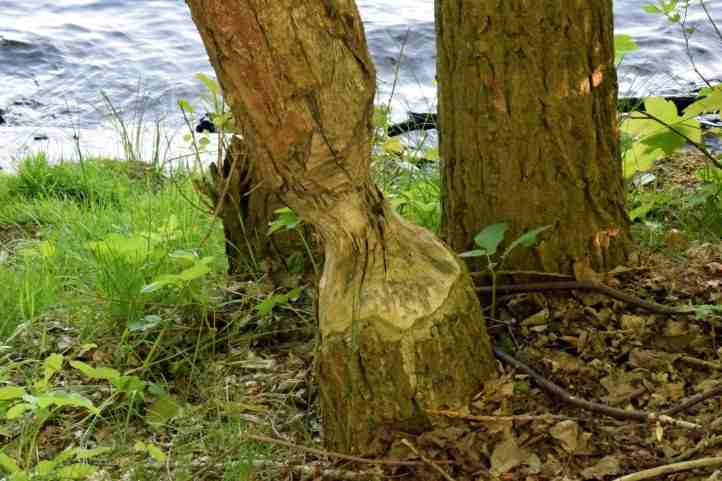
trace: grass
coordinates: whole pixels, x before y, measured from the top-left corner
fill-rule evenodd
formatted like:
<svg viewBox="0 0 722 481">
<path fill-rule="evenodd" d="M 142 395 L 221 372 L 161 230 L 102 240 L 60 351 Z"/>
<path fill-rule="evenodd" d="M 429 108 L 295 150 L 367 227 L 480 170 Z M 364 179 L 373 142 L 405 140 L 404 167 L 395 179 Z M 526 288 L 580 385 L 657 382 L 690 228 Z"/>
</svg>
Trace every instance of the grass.
<svg viewBox="0 0 722 481">
<path fill-rule="evenodd" d="M 45 479 L 60 479 L 73 462 L 54 456 L 70 445 L 110 447 L 114 468 L 123 471 L 123 460 L 134 465 L 129 479 L 157 479 L 166 452 L 172 448 L 175 460 L 186 460 L 173 479 L 195 479 L 198 470 L 193 453 L 233 448 L 224 459 L 224 479 L 242 479 L 258 446 L 239 439 L 246 425 L 238 416 L 219 415 L 214 409 L 188 408 L 188 401 L 205 397 L 202 392 L 214 392 L 210 385 L 223 382 L 206 372 L 215 365 L 209 354 L 247 343 L 233 318 L 219 326 L 217 316 L 229 300 L 220 292 L 226 268 L 221 225 L 196 205 L 200 204 L 189 174 L 168 178 L 142 164 L 87 158 L 80 164 L 50 165 L 42 154 L 22 160 L 15 175 L 0 175 L 0 394 L 0 417 L 12 419 L 0 424 L 0 471 L 16 471 L 17 480 L 45 468 Z M 65 403 L 48 409 L 31 402 L 28 415 L 9 416 L 26 399 L 42 399 L 51 395 Z M 91 366 L 114 368 L 117 377 L 74 371 L 70 364 L 81 360 Z M 152 427 L 146 419 L 161 399 L 165 404 L 160 410 L 164 428 Z M 162 414 L 163 409 L 173 412 L 189 409 L 179 424 L 167 429 L 171 415 Z M 62 368 L 50 372 L 48 360 L 60 355 Z M 77 401 L 77 394 L 101 409 L 96 413 Z M 170 378 L 193 379 L 185 389 Z M 26 398 L 14 397 L 10 389 L 22 388 Z M 246 308 L 253 312 L 253 298 Z M 66 433 L 53 440 L 52 433 Z M 136 442 L 143 440 L 145 451 Z"/>
<path fill-rule="evenodd" d="M 79 164 L 50 165 L 43 155 L 23 159 L 15 175 L 0 175 L 0 404 L 0 417 L 6 419 L 13 410 L 27 409 L 0 426 L 0 470 L 29 474 L 47 468 L 45 479 L 62 479 L 62 470 L 74 464 L 64 448 L 102 449 L 103 472 L 109 480 L 129 471 L 128 479 L 155 479 L 166 474 L 173 479 L 252 479 L 252 463 L 260 454 L 268 459 L 269 448 L 242 439 L 245 432 L 262 431 L 268 423 L 250 421 L 276 415 L 282 423 L 295 416 L 283 411 L 271 415 L 269 405 L 279 404 L 277 398 L 265 398 L 286 374 L 290 383 L 308 368 L 296 362 L 308 352 L 306 346 L 288 360 L 293 368 L 283 365 L 266 374 L 240 367 L 260 363 L 248 349 L 267 338 L 300 340 L 301 345 L 313 344 L 310 306 L 292 305 L 261 278 L 228 287 L 222 229 L 201 206 L 189 172 L 169 176 L 147 164 L 87 158 Z M 718 239 L 722 232 L 722 176 L 685 155 L 662 164 L 672 170 L 687 162 L 686 190 L 680 191 L 679 182 L 661 182 L 628 191 L 638 239 L 650 247 L 664 249 L 665 231 L 678 227 L 691 240 Z M 384 122 L 380 123 L 373 167 L 378 183 L 399 212 L 413 222 L 438 232 L 441 215 L 438 154 L 432 149 L 404 145 L 384 135 Z M 79 464 L 89 466 L 90 454 L 82 451 Z M 312 433 L 311 426 L 301 425 L 297 432 Z M 52 404 L 41 408 L 38 398 Z M 81 371 L 77 362 L 90 366 Z"/>
<path fill-rule="evenodd" d="M 6 244 L 15 254 L 0 266 L 0 276 L 14 279 L 12 292 L 25 292 L 20 296 L 6 294 L 1 298 L 6 311 L 15 314 L 4 321 L 0 336 L 7 336 L 21 319 L 32 321 L 54 309 L 63 311 L 66 317 L 75 318 L 78 311 L 84 311 L 90 305 L 103 314 L 103 322 L 79 323 L 84 332 L 113 328 L 169 306 L 186 309 L 192 306 L 200 317 L 208 300 L 192 282 L 156 293 L 143 294 L 140 289 L 160 276 L 178 273 L 180 268 L 168 255 L 179 250 L 190 251 L 200 259 L 222 251 L 222 237 L 218 225 L 212 225 L 206 212 L 194 208 L 188 199 L 195 196 L 189 178 L 179 177 L 161 184 L 157 172 L 138 173 L 131 165 L 97 159 L 84 161 L 82 165 L 63 164 L 51 167 L 42 155 L 26 159 L 19 165 L 17 176 L 0 178 L 0 224 L 7 231 L 32 231 L 37 234 L 31 239 L 7 239 Z M 210 274 L 224 272 L 224 258 L 216 255 Z"/>
</svg>

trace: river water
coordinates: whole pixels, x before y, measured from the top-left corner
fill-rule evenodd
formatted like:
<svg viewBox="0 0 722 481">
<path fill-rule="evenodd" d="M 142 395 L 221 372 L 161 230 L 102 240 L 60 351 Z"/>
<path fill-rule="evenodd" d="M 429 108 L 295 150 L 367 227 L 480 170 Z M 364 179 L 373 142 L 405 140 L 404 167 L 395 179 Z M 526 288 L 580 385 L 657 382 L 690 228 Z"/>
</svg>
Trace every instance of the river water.
<svg viewBox="0 0 722 481">
<path fill-rule="evenodd" d="M 101 96 L 102 91 L 118 109 L 129 112 L 145 111 L 144 122 L 163 117 L 168 125 L 177 127 L 183 122 L 177 107 L 178 98 L 186 98 L 196 102 L 204 87 L 194 78 L 196 73 L 213 73 L 184 1 L 176 0 L 0 0 L 0 111 L 6 123 L 0 127 L 0 168 L 18 153 L 13 149 L 20 139 L 54 137 L 72 127 L 97 138 L 93 131 L 107 125 L 108 109 Z M 433 111 L 436 105 L 434 79 L 435 74 L 434 15 L 433 0 L 357 0 L 364 22 L 370 48 L 378 70 L 379 89 L 378 102 L 387 102 L 397 73 L 398 81 L 394 89 L 393 105 L 396 118 L 403 118 L 406 110 Z M 691 67 L 678 25 L 671 25 L 660 16 L 650 16 L 641 9 L 648 0 L 615 0 L 616 33 L 626 33 L 635 38 L 642 49 L 626 57 L 620 69 L 621 92 L 628 95 L 685 93 L 701 83 Z M 722 42 L 710 26 L 701 8 L 692 8 L 688 21 L 699 30 L 692 35 L 690 49 L 702 74 L 711 79 L 722 77 Z M 713 18 L 722 25 L 722 0 L 706 0 Z"/>
</svg>

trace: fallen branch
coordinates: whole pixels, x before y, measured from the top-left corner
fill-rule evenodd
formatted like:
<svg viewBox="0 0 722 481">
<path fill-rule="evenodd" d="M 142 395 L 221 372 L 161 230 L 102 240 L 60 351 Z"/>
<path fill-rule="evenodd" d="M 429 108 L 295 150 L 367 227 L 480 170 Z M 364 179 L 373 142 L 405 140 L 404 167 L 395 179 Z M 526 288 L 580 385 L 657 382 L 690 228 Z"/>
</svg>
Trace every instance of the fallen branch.
<svg viewBox="0 0 722 481">
<path fill-rule="evenodd" d="M 707 438 L 706 437 L 699 441 L 696 446 L 671 459 L 674 462 L 680 462 L 685 461 L 695 456 L 700 453 L 709 448 L 717 446 L 722 445 L 722 435 L 718 435 Z"/>
<path fill-rule="evenodd" d="M 706 368 L 719 371 L 722 371 L 722 364 L 704 360 L 696 358 L 689 356 L 684 355 L 677 358 L 681 361 L 694 366 Z"/>
<path fill-rule="evenodd" d="M 714 457 L 712 458 L 705 458 L 697 460 L 678 463 L 657 467 L 620 477 L 615 479 L 615 481 L 639 481 L 669 474 L 700 468 L 722 466 L 722 457 Z"/>
<path fill-rule="evenodd" d="M 331 457 L 348 461 L 365 464 L 371 464 L 389 466 L 421 466 L 425 463 L 417 461 L 408 461 L 389 459 L 371 459 L 329 451 L 306 447 L 283 440 L 259 435 L 249 434 L 245 434 L 243 437 L 257 441 L 267 443 L 274 444 L 301 451 L 319 456 Z M 442 461 L 441 464 L 453 464 L 448 461 Z"/>
<path fill-rule="evenodd" d="M 706 392 L 695 395 L 684 401 L 679 405 L 673 408 L 667 410 L 662 413 L 669 416 L 685 410 L 691 407 L 715 396 L 722 394 L 722 382 L 720 384 Z"/>
<path fill-rule="evenodd" d="M 402 438 L 401 443 L 407 447 L 417 456 L 425 463 L 438 473 L 445 479 L 448 481 L 455 481 L 452 477 L 437 464 L 431 460 L 422 455 L 408 440 Z"/>
<path fill-rule="evenodd" d="M 335 468 L 326 468 L 316 464 L 303 464 L 297 465 L 265 460 L 252 460 L 248 462 L 254 469 L 277 470 L 286 473 L 291 472 L 303 477 L 303 479 L 307 479 L 332 481 L 379 481 L 386 479 L 382 470 L 378 467 L 370 470 L 354 471 Z M 224 464 L 220 464 L 216 467 L 222 468 Z"/>
<path fill-rule="evenodd" d="M 471 415 L 445 410 L 427 410 L 426 413 L 431 415 L 477 422 L 503 422 L 518 421 L 522 422 L 529 421 L 556 421 L 573 419 L 568 416 L 548 414 L 536 415 L 523 415 L 493 416 Z"/>
<path fill-rule="evenodd" d="M 506 294 L 532 292 L 580 290 L 592 291 L 602 293 L 613 298 L 644 309 L 654 313 L 670 315 L 687 315 L 694 314 L 695 310 L 690 307 L 671 307 L 656 303 L 644 300 L 636 296 L 594 281 L 564 281 L 560 282 L 536 283 L 506 284 L 495 286 L 484 286 L 475 288 L 478 293 L 489 293 Z"/>
<path fill-rule="evenodd" d="M 642 411 L 632 410 L 627 410 L 616 408 L 602 404 L 581 399 L 572 395 L 562 388 L 544 378 L 530 367 L 506 353 L 494 345 L 493 351 L 497 358 L 525 373 L 531 377 L 539 387 L 551 394 L 559 398 L 566 403 L 586 410 L 603 414 L 616 419 L 628 420 L 629 419 L 653 423 L 658 423 L 666 425 L 671 425 L 691 430 L 699 431 L 703 429 L 700 425 L 672 418 L 668 415 L 664 414 L 647 413 Z"/>
</svg>

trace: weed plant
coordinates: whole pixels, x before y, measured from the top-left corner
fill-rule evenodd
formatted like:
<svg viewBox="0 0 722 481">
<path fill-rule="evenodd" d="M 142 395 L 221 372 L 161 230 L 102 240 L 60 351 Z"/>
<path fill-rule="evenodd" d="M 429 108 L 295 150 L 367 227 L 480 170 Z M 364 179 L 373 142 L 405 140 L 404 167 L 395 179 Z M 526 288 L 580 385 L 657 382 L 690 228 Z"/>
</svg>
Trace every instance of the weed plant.
<svg viewBox="0 0 722 481">
<path fill-rule="evenodd" d="M 218 227 L 212 224 L 207 213 L 188 201 L 195 196 L 189 177 L 180 176 L 161 184 L 154 170 L 144 177 L 128 170 L 128 165 L 101 159 L 89 159 L 80 164 L 49 165 L 43 155 L 22 160 L 15 175 L 0 178 L 0 225 L 7 231 L 32 231 L 38 233 L 34 239 L 6 239 L 0 247 L 5 259 L 0 265 L 0 277 L 10 289 L 2 289 L 0 299 L 4 314 L 0 331 L 0 336 L 7 337 L 20 320 L 34 321 L 59 309 L 71 318 L 77 318 L 81 328 L 90 335 L 98 329 L 122 326 L 168 308 L 194 311 L 198 317 L 209 303 L 209 292 L 194 279 L 167 286 L 154 292 L 143 292 L 143 288 L 161 276 L 181 273 L 184 268 L 169 255 L 177 251 L 189 252 L 200 259 L 212 252 L 222 252 L 222 240 Z M 96 318 L 86 321 L 82 314 L 89 304 L 104 314 L 100 323 Z M 207 274 L 224 272 L 223 256 L 215 256 Z"/>
</svg>

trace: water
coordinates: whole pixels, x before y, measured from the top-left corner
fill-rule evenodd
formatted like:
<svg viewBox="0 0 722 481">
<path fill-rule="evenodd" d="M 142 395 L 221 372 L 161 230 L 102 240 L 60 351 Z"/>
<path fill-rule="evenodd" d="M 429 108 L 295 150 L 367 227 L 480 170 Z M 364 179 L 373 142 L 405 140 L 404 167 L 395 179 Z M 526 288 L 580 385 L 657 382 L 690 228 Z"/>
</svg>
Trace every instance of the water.
<svg viewBox="0 0 722 481">
<path fill-rule="evenodd" d="M 102 90 L 118 108 L 128 111 L 145 111 L 145 121 L 165 116 L 168 125 L 179 126 L 182 122 L 177 106 L 178 98 L 197 100 L 204 88 L 194 77 L 197 72 L 213 73 L 184 1 L 175 0 L 0 0 L 0 111 L 7 123 L 0 130 L 0 167 L 7 162 L 8 144 L 17 143 L 20 135 L 31 144 L 39 129 L 52 140 L 54 133 L 71 127 L 90 130 L 83 138 L 92 137 L 92 130 L 107 124 L 108 110 L 99 94 Z M 379 101 L 387 102 L 398 68 L 399 80 L 395 88 L 393 105 L 397 118 L 402 118 L 406 110 L 433 111 L 436 105 L 434 79 L 435 73 L 434 14 L 433 0 L 357 0 L 366 28 L 369 45 L 379 73 Z M 629 33 L 640 43 L 641 51 L 627 57 L 620 72 L 621 90 L 631 94 L 676 94 L 691 91 L 701 81 L 690 67 L 678 26 L 670 25 L 662 17 L 646 15 L 641 8 L 649 0 L 615 0 L 616 33 Z M 722 43 L 709 26 L 700 8 L 692 10 L 689 21 L 701 29 L 693 35 L 690 48 L 702 73 L 709 78 L 722 78 Z M 714 18 L 722 24 L 722 0 L 707 0 Z M 398 65 L 402 47 L 404 54 Z"/>
</svg>

